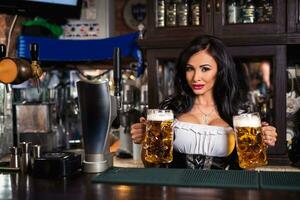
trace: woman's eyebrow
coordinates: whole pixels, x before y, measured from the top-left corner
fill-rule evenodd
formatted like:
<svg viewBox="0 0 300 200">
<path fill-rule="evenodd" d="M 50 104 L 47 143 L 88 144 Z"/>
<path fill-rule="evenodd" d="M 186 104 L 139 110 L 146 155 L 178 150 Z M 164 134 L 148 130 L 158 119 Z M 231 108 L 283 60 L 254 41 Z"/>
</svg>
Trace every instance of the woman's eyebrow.
<svg viewBox="0 0 300 200">
<path fill-rule="evenodd" d="M 211 67 L 211 65 L 209 64 L 203 64 L 198 67 Z"/>
</svg>

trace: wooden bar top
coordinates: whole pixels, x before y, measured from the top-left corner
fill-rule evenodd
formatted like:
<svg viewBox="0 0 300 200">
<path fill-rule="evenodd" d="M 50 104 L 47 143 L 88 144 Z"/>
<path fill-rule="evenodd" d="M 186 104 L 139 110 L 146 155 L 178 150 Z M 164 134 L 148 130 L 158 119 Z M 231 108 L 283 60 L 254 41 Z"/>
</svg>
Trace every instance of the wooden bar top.
<svg viewBox="0 0 300 200">
<path fill-rule="evenodd" d="M 268 190 L 256 189 L 258 190 L 227 188 L 228 189 L 217 188 L 177 187 L 144 185 L 117 185 L 92 183 L 91 180 L 97 174 L 85 174 L 81 172 L 70 177 L 57 179 L 39 179 L 20 173 L 12 173 L 0 172 L 0 199 L 49 199 L 53 200 L 66 199 L 78 200 L 83 199 L 123 200 L 141 200 L 145 199 L 152 200 L 159 200 L 176 199 L 180 200 L 217 199 L 270 199 L 274 200 L 291 199 L 299 199 L 300 192 L 285 190 Z"/>
</svg>

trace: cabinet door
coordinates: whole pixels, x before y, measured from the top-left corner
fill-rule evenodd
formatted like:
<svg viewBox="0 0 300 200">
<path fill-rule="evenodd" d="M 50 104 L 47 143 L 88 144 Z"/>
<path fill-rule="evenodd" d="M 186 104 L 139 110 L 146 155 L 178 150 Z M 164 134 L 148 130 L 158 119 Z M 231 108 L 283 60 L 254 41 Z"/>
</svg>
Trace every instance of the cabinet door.
<svg viewBox="0 0 300 200">
<path fill-rule="evenodd" d="M 278 0 L 252 1 L 249 4 L 248 1 L 230 0 L 214 0 L 214 33 L 219 36 L 236 36 L 236 34 L 240 35 L 252 35 L 269 34 L 284 33 L 285 31 L 286 1 Z M 238 2 L 234 4 L 232 2 Z M 264 5 L 263 2 L 267 2 Z"/>
<path fill-rule="evenodd" d="M 157 108 L 160 102 L 164 99 L 174 91 L 173 84 L 174 77 L 172 77 L 174 74 L 174 69 L 178 55 L 179 57 L 180 49 L 147 49 L 148 73 L 148 91 L 149 93 L 148 98 L 149 108 Z"/>
<path fill-rule="evenodd" d="M 271 114 L 272 114 L 270 123 L 277 128 L 278 136 L 276 146 L 268 149 L 269 154 L 280 154 L 282 155 L 286 153 L 286 47 L 281 45 L 275 46 L 261 46 L 239 47 L 229 47 L 229 50 L 235 59 L 241 58 L 255 62 L 265 60 L 267 59 L 270 63 L 271 69 L 271 80 L 270 80 L 272 91 L 272 95 L 271 106 Z M 254 81 L 252 77 L 252 83 L 257 84 L 255 80 Z"/>
<path fill-rule="evenodd" d="M 148 18 L 148 23 L 147 30 L 146 39 L 161 39 L 180 38 L 184 39 L 193 37 L 202 33 L 212 33 L 213 29 L 212 15 L 213 13 L 212 0 L 201 0 L 197 1 L 198 7 L 200 14 L 200 21 L 199 25 L 193 25 L 189 22 L 187 25 L 183 25 L 178 22 L 178 18 L 173 20 L 174 24 L 170 25 L 167 21 L 167 18 L 170 18 L 170 10 L 169 12 L 171 6 L 168 2 L 174 2 L 175 6 L 174 12 L 178 17 L 179 8 L 180 10 L 178 1 L 172 1 L 166 0 L 162 1 L 158 0 L 148 0 L 147 3 L 148 8 L 147 12 L 149 13 Z M 191 9 L 190 4 L 189 4 L 187 9 Z M 188 10 L 189 14 L 192 11 Z"/>
<path fill-rule="evenodd" d="M 280 154 L 282 155 L 286 153 L 286 119 L 285 115 L 286 105 L 285 97 L 286 91 L 286 79 L 285 75 L 286 63 L 286 50 L 285 46 L 251 46 L 249 47 L 230 47 L 228 48 L 235 60 L 239 59 L 256 63 L 260 63 L 265 60 L 269 61 L 270 65 L 270 77 L 271 97 L 268 101 L 269 108 L 267 113 L 269 116 L 265 120 L 276 127 L 278 134 L 278 139 L 276 146 L 268 149 L 269 153 L 275 155 Z M 180 51 L 180 49 L 150 49 L 147 51 L 148 69 L 149 108 L 156 108 L 162 100 L 172 93 L 174 85 L 169 82 L 173 82 L 174 71 L 174 67 Z M 262 109 L 261 104 L 259 105 L 257 100 L 255 111 L 261 112 L 262 118 L 265 114 Z M 259 79 L 256 74 L 251 80 L 251 84 L 258 86 L 257 80 Z M 257 93 L 254 88 L 251 92 Z"/>
<path fill-rule="evenodd" d="M 287 29 L 289 33 L 293 33 L 300 32 L 300 1 L 298 0 L 287 0 L 287 11 L 288 9 L 287 16 L 288 20 L 287 21 Z"/>
</svg>

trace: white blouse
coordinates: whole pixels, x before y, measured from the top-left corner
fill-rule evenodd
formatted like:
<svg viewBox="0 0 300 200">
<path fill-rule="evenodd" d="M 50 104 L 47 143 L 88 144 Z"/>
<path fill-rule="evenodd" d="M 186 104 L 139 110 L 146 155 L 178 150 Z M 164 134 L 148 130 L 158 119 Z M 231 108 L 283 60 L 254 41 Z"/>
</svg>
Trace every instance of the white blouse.
<svg viewBox="0 0 300 200">
<path fill-rule="evenodd" d="M 190 154 L 199 154 L 209 156 L 223 157 L 228 156 L 232 151 L 234 149 L 229 147 L 230 143 L 229 134 L 233 129 L 230 127 L 225 127 L 209 125 L 191 123 L 187 122 L 183 122 L 176 119 L 173 124 L 174 132 L 175 138 L 174 136 L 173 149 L 181 153 Z"/>
</svg>

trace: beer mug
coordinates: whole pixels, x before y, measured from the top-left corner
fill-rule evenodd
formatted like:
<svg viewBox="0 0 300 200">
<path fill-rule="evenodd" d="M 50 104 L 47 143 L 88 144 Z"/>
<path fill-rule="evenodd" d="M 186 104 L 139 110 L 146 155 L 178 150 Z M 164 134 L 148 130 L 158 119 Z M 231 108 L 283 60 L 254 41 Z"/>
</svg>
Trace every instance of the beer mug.
<svg viewBox="0 0 300 200">
<path fill-rule="evenodd" d="M 145 160 L 150 163 L 156 164 L 169 163 L 173 160 L 173 129 L 172 124 L 174 119 L 174 115 L 172 110 L 148 109 L 147 112 L 147 117 L 146 134 L 145 138 L 143 142 L 143 147 L 145 151 Z"/>
<path fill-rule="evenodd" d="M 267 165 L 266 146 L 263 141 L 261 127 L 261 121 L 259 113 L 249 113 L 237 115 L 233 117 L 233 123 L 234 129 L 236 136 L 236 141 L 239 164 L 241 168 L 254 168 L 260 166 Z"/>
</svg>

